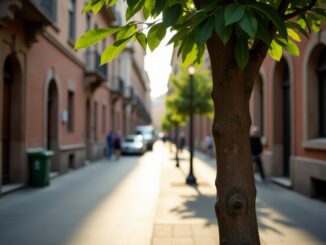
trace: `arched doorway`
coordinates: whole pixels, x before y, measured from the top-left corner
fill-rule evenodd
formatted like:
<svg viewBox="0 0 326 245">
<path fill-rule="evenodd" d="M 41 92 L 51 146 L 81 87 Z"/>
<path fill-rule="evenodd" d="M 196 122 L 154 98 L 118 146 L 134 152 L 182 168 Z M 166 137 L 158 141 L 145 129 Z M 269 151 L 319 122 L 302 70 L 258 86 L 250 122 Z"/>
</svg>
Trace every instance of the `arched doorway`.
<svg viewBox="0 0 326 245">
<path fill-rule="evenodd" d="M 290 173 L 290 166 L 291 146 L 291 111 L 290 106 L 291 102 L 290 97 L 291 99 L 290 92 L 290 85 L 289 70 L 287 65 L 285 65 L 283 72 L 282 86 L 283 114 L 283 176 L 284 176 L 288 177 Z"/>
<path fill-rule="evenodd" d="M 57 157 L 58 147 L 59 142 L 58 141 L 58 114 L 59 110 L 58 89 L 55 80 L 51 80 L 51 81 L 48 88 L 47 113 L 47 146 L 46 144 L 47 149 L 53 151 L 55 155 L 54 155 L 51 168 L 51 171 L 59 171 L 58 161 Z"/>
<path fill-rule="evenodd" d="M 24 135 L 23 131 L 24 127 L 23 112 L 23 88 L 21 78 L 21 74 L 19 62 L 17 60 L 14 56 L 8 56 L 5 61 L 3 68 L 3 82 L 2 84 L 3 94 L 0 105 L 2 105 L 2 126 L 1 130 L 2 140 L 1 158 L 2 162 L 2 184 L 6 184 L 14 182 L 23 182 L 24 180 L 23 172 L 24 160 L 23 156 L 24 146 Z"/>
<path fill-rule="evenodd" d="M 276 66 L 275 72 L 274 89 L 274 115 L 273 119 L 274 123 L 274 138 L 273 143 L 274 165 L 274 175 L 289 177 L 290 175 L 291 140 L 291 117 L 292 113 L 291 108 L 291 88 L 289 68 L 286 61 L 283 57 L 280 62 Z"/>
<path fill-rule="evenodd" d="M 12 112 L 11 108 L 12 98 L 12 90 L 14 79 L 13 69 L 11 64 L 7 58 L 4 68 L 3 87 L 3 99 L 2 103 L 3 107 L 3 114 L 2 137 L 2 183 L 5 184 L 9 183 L 11 181 L 10 170 L 10 164 L 11 158 L 10 160 L 11 138 L 11 127 L 10 127 L 12 119 Z"/>
</svg>

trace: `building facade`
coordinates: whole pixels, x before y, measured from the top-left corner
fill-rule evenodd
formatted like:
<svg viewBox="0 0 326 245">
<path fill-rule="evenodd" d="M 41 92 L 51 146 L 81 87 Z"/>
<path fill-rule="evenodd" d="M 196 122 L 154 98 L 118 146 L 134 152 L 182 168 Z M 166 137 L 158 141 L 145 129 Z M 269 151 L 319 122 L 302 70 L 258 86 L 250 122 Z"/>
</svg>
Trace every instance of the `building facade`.
<svg viewBox="0 0 326 245">
<path fill-rule="evenodd" d="M 285 53 L 279 63 L 267 57 L 260 72 L 260 77 L 255 85 L 251 101 L 251 111 L 253 119 L 253 124 L 261 129 L 264 146 L 263 156 L 265 171 L 273 179 L 286 185 L 296 191 L 308 196 L 320 198 L 326 198 L 326 91 L 325 79 L 326 55 L 326 30 L 312 34 L 309 40 L 303 39 L 300 45 L 300 57 L 294 57 Z"/>
<path fill-rule="evenodd" d="M 90 29 L 119 25 L 120 8 L 104 8 L 97 16 L 90 13 L 80 14 L 86 1 L 78 0 L 59 1 L 55 0 L 42 1 L 38 0 L 0 0 L 0 156 L 1 176 L 0 187 L 2 193 L 8 184 L 28 184 L 28 154 L 42 150 L 52 150 L 54 154 L 51 168 L 51 172 L 60 174 L 81 166 L 90 161 L 104 157 L 106 150 L 106 137 L 109 131 L 113 130 L 124 135 L 132 131 L 136 124 L 146 124 L 150 122 L 149 93 L 149 81 L 143 66 L 144 53 L 139 54 L 134 51 L 139 47 L 135 44 L 131 44 L 129 60 L 124 62 L 130 62 L 129 70 L 124 70 L 121 63 L 123 59 L 124 53 L 111 63 L 100 67 L 100 53 L 115 40 L 112 38 L 106 38 L 90 48 L 76 51 L 73 46 L 77 38 Z M 128 124 L 133 114 L 133 124 Z"/>
<path fill-rule="evenodd" d="M 261 69 L 259 78 L 256 82 L 250 100 L 250 108 L 252 119 L 252 125 L 260 128 L 264 150 L 262 155 L 265 172 L 272 180 L 284 186 L 307 196 L 325 199 L 326 195 L 326 29 L 318 33 L 313 33 L 309 39 L 301 38 L 303 42 L 299 43 L 300 57 L 294 57 L 285 52 L 279 63 L 267 56 Z M 196 115 L 194 119 L 194 146 L 200 150 L 205 149 L 203 144 L 205 136 L 211 132 L 211 121 L 207 118 Z M 177 72 L 177 60 L 175 51 L 171 64 L 174 68 L 172 72 Z M 183 128 L 186 138 L 189 130 L 187 125 Z M 209 66 L 209 61 L 206 60 L 205 65 Z"/>
</svg>

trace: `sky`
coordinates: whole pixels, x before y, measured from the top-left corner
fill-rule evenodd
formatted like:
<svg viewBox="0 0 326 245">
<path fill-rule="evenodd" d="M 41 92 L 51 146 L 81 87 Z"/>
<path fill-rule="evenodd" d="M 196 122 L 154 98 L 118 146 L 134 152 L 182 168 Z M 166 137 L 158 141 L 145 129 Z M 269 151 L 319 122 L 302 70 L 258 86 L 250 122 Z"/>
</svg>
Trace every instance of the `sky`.
<svg viewBox="0 0 326 245">
<path fill-rule="evenodd" d="M 145 69 L 147 72 L 150 80 L 151 92 L 151 97 L 154 98 L 158 97 L 163 94 L 167 92 L 167 84 L 168 80 L 171 70 L 171 65 L 170 67 L 172 53 L 173 49 L 173 45 L 166 46 L 166 44 L 172 36 L 171 32 L 167 32 L 166 36 L 161 43 L 158 48 L 156 48 L 153 53 L 148 49 L 146 53 L 145 60 Z"/>
</svg>

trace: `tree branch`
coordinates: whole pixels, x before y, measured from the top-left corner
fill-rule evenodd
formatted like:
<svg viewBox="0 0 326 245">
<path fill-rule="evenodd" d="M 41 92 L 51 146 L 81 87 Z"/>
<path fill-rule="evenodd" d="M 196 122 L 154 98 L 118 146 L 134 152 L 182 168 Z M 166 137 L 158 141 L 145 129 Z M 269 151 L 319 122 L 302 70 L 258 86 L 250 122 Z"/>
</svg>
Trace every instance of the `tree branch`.
<svg viewBox="0 0 326 245">
<path fill-rule="evenodd" d="M 307 6 L 300 9 L 297 9 L 296 11 L 289 14 L 283 16 L 284 21 L 285 20 L 288 20 L 297 16 L 309 10 L 310 10 L 316 5 L 317 1 L 318 0 L 311 0 L 309 4 Z"/>
</svg>

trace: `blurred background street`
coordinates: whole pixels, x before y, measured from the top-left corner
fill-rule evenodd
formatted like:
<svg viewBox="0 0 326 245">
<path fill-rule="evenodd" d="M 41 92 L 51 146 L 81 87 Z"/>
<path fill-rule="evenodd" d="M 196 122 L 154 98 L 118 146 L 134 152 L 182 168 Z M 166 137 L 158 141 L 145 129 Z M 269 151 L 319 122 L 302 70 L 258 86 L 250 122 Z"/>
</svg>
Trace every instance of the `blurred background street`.
<svg viewBox="0 0 326 245">
<path fill-rule="evenodd" d="M 30 245 L 47 244 L 77 245 L 84 244 L 137 244 L 141 245 L 150 244 L 218 244 L 218 236 L 217 225 L 213 209 L 215 197 L 214 179 L 215 173 L 215 164 L 212 158 L 204 154 L 196 152 L 194 164 L 198 185 L 193 187 L 185 184 L 185 180 L 189 170 L 189 153 L 185 149 L 180 155 L 180 168 L 175 168 L 174 152 L 170 152 L 169 147 L 158 141 L 154 146 L 154 151 L 146 153 L 142 156 L 124 156 L 119 160 L 102 160 L 51 180 L 50 186 L 43 188 L 25 188 L 5 196 L 0 200 L 0 244 Z M 326 244 L 326 204 L 319 201 L 311 199 L 276 185 L 270 182 L 261 182 L 257 175 L 257 209 L 259 228 L 262 244 Z"/>
</svg>

